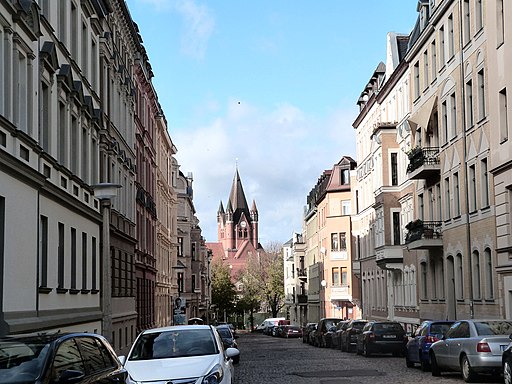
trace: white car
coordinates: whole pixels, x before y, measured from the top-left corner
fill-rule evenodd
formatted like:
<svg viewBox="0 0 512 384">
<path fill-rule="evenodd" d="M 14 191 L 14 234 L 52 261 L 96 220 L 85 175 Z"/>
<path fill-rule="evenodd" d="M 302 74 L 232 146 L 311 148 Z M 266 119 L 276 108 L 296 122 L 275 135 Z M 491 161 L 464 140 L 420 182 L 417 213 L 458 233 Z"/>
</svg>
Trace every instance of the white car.
<svg viewBox="0 0 512 384">
<path fill-rule="evenodd" d="M 127 383 L 140 384 L 144 383 L 159 384 L 173 383 L 180 384 L 231 384 L 234 379 L 234 371 L 232 358 L 238 355 L 239 351 L 234 348 L 224 349 L 221 338 L 214 327 L 207 325 L 183 325 L 146 330 L 137 337 L 128 355 L 118 357 L 130 375 Z"/>
</svg>

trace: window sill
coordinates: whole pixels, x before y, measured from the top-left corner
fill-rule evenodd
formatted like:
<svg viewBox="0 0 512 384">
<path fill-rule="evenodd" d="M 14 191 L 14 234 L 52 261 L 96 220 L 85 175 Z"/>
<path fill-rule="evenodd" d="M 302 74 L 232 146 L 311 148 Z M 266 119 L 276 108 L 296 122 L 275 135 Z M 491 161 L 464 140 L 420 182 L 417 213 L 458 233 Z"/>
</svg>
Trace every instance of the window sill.
<svg viewBox="0 0 512 384">
<path fill-rule="evenodd" d="M 42 286 L 38 288 L 38 292 L 44 294 L 48 294 L 53 291 L 53 288 L 46 287 L 42 287 Z"/>
<path fill-rule="evenodd" d="M 100 291 L 96 289 L 92 289 L 90 293 L 93 294 L 98 294 L 99 292 Z"/>
<path fill-rule="evenodd" d="M 80 291 L 79 289 L 70 289 L 69 292 L 70 294 L 75 295 L 81 292 Z"/>
<path fill-rule="evenodd" d="M 56 288 L 56 292 L 59 294 L 64 294 L 68 292 L 68 289 L 62 288 Z"/>
</svg>

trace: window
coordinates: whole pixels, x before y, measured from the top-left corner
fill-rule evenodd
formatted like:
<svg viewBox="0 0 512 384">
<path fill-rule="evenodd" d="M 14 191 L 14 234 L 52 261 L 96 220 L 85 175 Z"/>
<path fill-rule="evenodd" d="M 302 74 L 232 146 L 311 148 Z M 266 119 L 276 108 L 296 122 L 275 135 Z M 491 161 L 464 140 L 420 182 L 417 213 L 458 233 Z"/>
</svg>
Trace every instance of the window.
<svg viewBox="0 0 512 384">
<path fill-rule="evenodd" d="M 342 215 L 350 215 L 351 213 L 351 201 L 349 200 L 344 200 L 341 202 L 342 208 Z"/>
<path fill-rule="evenodd" d="M 64 224 L 59 222 L 58 225 L 58 274 L 57 272 L 58 278 L 58 288 L 64 289 L 65 263 L 65 258 L 64 260 L 65 255 L 64 244 L 65 246 L 64 237 Z"/>
<path fill-rule="evenodd" d="M 339 247 L 338 238 L 338 233 L 332 233 L 331 236 L 331 251 L 338 251 Z"/>
<path fill-rule="evenodd" d="M 70 16 L 71 32 L 71 39 L 70 43 L 71 47 L 71 54 L 74 60 L 77 61 L 78 57 L 78 18 L 77 14 L 78 14 L 76 6 L 72 0 L 71 5 L 71 12 Z"/>
<path fill-rule="evenodd" d="M 456 298 L 461 301 L 464 297 L 463 293 L 464 291 L 464 284 L 463 263 L 462 256 L 460 253 L 456 255 L 455 266 L 456 270 L 455 271 L 455 275 L 456 284 L 455 282 L 456 292 Z"/>
<path fill-rule="evenodd" d="M 494 287 L 493 282 L 494 278 L 493 273 L 494 268 L 493 267 L 491 252 L 490 248 L 486 248 L 484 252 L 485 272 L 485 278 L 486 290 L 485 295 L 486 293 L 486 299 L 490 300 L 494 300 L 494 295 L 493 291 Z"/>
<path fill-rule="evenodd" d="M 436 42 L 434 39 L 431 44 L 431 68 L 432 78 L 432 82 L 434 82 L 437 76 L 437 61 Z"/>
<path fill-rule="evenodd" d="M 66 106 L 63 102 L 59 102 L 59 109 L 58 132 L 58 137 L 59 141 L 58 148 L 58 160 L 62 165 L 66 165 L 67 158 L 66 155 L 67 133 L 67 129 L 66 128 L 67 124 L 66 117 Z"/>
<path fill-rule="evenodd" d="M 443 138 L 445 143 L 449 142 L 448 125 L 448 113 L 447 104 L 446 100 L 444 101 L 443 101 L 441 106 L 442 120 Z"/>
<path fill-rule="evenodd" d="M 339 234 L 340 236 L 340 251 L 346 251 L 346 233 L 343 232 Z"/>
<path fill-rule="evenodd" d="M 445 52 L 446 48 L 445 37 L 445 33 L 444 26 L 441 26 L 439 31 L 440 45 L 440 60 L 441 66 L 444 66 L 446 63 L 446 56 Z"/>
<path fill-rule="evenodd" d="M 341 285 L 346 287 L 348 284 L 347 272 L 347 268 L 345 267 L 340 267 L 341 275 Z"/>
<path fill-rule="evenodd" d="M 452 216 L 451 209 L 450 182 L 449 178 L 445 178 L 445 183 L 444 181 L 445 187 L 445 194 L 446 198 L 445 201 L 446 207 L 445 205 L 446 211 L 445 209 L 446 215 L 445 220 L 447 220 L 451 219 L 451 214 Z"/>
<path fill-rule="evenodd" d="M 478 119 L 481 120 L 485 117 L 487 113 L 485 109 L 485 80 L 483 67 L 478 73 L 477 78 L 478 76 Z"/>
<path fill-rule="evenodd" d="M 451 111 L 450 122 L 452 134 L 452 138 L 455 138 L 457 135 L 457 112 L 456 99 L 455 92 L 450 95 L 450 103 Z"/>
<path fill-rule="evenodd" d="M 83 290 L 87 290 L 87 271 L 88 265 L 87 258 L 88 254 L 87 253 L 87 233 L 83 232 L 82 233 L 82 288 Z"/>
<path fill-rule="evenodd" d="M 76 176 L 78 173 L 78 168 L 79 152 L 80 154 L 79 147 L 79 134 L 78 121 L 77 117 L 73 115 L 71 118 L 71 154 L 70 158 L 71 166 L 71 170 Z"/>
<path fill-rule="evenodd" d="M 459 176 L 458 172 L 455 172 L 453 176 L 454 194 L 454 207 L 455 211 L 454 213 L 455 217 L 459 217 L 461 213 L 460 208 L 460 204 L 459 183 Z"/>
<path fill-rule="evenodd" d="M 507 108 L 508 110 L 507 101 L 507 94 L 506 87 L 499 92 L 499 104 L 500 138 L 501 142 L 508 140 L 508 115 Z"/>
<path fill-rule="evenodd" d="M 71 247 L 70 251 L 71 257 L 71 288 L 72 290 L 76 290 L 76 283 L 77 261 L 77 246 L 76 231 L 75 227 L 70 229 Z"/>
<path fill-rule="evenodd" d="M 184 292 L 184 273 L 182 272 L 178 272 L 177 277 L 178 288 L 178 292 L 180 293 Z"/>
<path fill-rule="evenodd" d="M 424 218 L 424 195 L 422 194 L 418 194 L 418 215 L 419 219 L 423 220 Z"/>
<path fill-rule="evenodd" d="M 178 252 L 177 256 L 180 257 L 184 256 L 183 255 L 183 237 L 178 237 Z"/>
<path fill-rule="evenodd" d="M 350 178 L 349 171 L 348 169 L 344 169 L 342 170 L 341 171 L 341 184 L 344 185 L 349 185 L 350 183 Z"/>
<path fill-rule="evenodd" d="M 195 292 L 196 288 L 196 275 L 192 275 L 191 277 L 192 291 L 193 292 Z"/>
<path fill-rule="evenodd" d="M 41 93 L 42 91 L 41 102 L 42 102 L 41 109 L 41 116 L 40 131 L 39 140 L 40 144 L 44 151 L 49 152 L 50 148 L 49 146 L 50 140 L 50 102 L 51 104 L 50 96 L 51 92 L 49 87 L 46 83 L 42 82 L 42 86 Z"/>
<path fill-rule="evenodd" d="M 422 262 L 420 265 L 421 279 L 421 297 L 422 299 L 426 299 L 428 294 L 428 290 L 427 271 L 427 267 L 426 262 Z"/>
<path fill-rule="evenodd" d="M 497 0 L 496 3 L 496 13 L 497 11 L 496 17 L 497 39 L 497 45 L 498 47 L 504 43 L 504 0 Z"/>
<path fill-rule="evenodd" d="M 62 342 L 57 351 L 54 358 L 52 373 L 50 382 L 58 382 L 60 377 L 63 372 L 67 370 L 71 370 L 85 372 L 84 366 L 79 349 L 74 339 L 70 339 Z"/>
<path fill-rule="evenodd" d="M 487 160 L 486 158 L 481 161 L 481 174 L 482 180 L 481 185 L 482 207 L 489 207 L 490 204 L 489 199 L 489 180 L 488 167 Z"/>
<path fill-rule="evenodd" d="M 191 244 L 191 256 L 192 260 L 196 260 L 196 244 L 197 243 L 193 242 Z"/>
<path fill-rule="evenodd" d="M 475 3 L 475 26 L 476 32 L 480 31 L 483 27 L 483 13 L 482 0 L 476 0 Z"/>
<path fill-rule="evenodd" d="M 420 94 L 420 76 L 419 65 L 419 61 L 414 64 L 414 97 L 415 99 L 419 98 Z"/>
<path fill-rule="evenodd" d="M 401 243 L 401 237 L 400 216 L 400 212 L 392 212 L 393 238 L 393 245 L 400 245 Z"/>
<path fill-rule="evenodd" d="M 423 75 L 424 79 L 423 80 L 424 87 L 422 88 L 426 89 L 428 87 L 429 83 L 429 67 L 428 52 L 426 49 L 423 54 Z"/>
<path fill-rule="evenodd" d="M 82 22 L 82 28 L 81 32 L 82 38 L 81 62 L 81 67 L 82 73 L 86 76 L 88 75 L 89 67 L 87 64 L 88 60 L 88 42 L 90 41 L 88 33 L 87 26 L 85 22 Z"/>
<path fill-rule="evenodd" d="M 91 289 L 94 291 L 98 290 L 97 289 L 97 241 L 95 237 L 92 237 L 91 242 L 91 249 L 92 253 L 91 260 Z"/>
<path fill-rule="evenodd" d="M 333 269 L 332 267 L 332 285 L 335 286 L 339 286 L 340 284 L 340 272 L 338 267 L 334 267 Z"/>
<path fill-rule="evenodd" d="M 470 1 L 468 0 L 464 0 L 463 3 L 463 11 L 462 9 L 463 15 L 463 43 L 464 45 L 468 43 L 469 42 L 471 38 L 470 29 L 471 22 L 470 5 Z"/>
<path fill-rule="evenodd" d="M 76 339 L 80 345 L 81 350 L 84 354 L 84 363 L 89 374 L 97 373 L 114 366 L 114 362 L 110 354 L 104 345 L 97 340 L 91 337 L 81 337 Z M 121 340 L 121 337 L 118 338 Z"/>
<path fill-rule="evenodd" d="M 481 299 L 481 290 L 480 267 L 480 259 L 478 251 L 474 251 L 472 255 L 472 264 L 471 268 L 472 274 L 473 298 L 479 300 L 477 299 Z"/>
<path fill-rule="evenodd" d="M 40 268 L 41 272 L 40 277 L 40 287 L 47 287 L 48 281 L 48 218 L 41 215 L 40 219 L 41 231 L 41 263 Z"/>
<path fill-rule="evenodd" d="M 398 159 L 398 154 L 396 153 L 391 153 L 391 185 L 393 186 L 397 186 L 398 184 L 398 162 L 397 157 Z"/>
<path fill-rule="evenodd" d="M 477 206 L 476 185 L 476 171 L 475 166 L 474 164 L 469 166 L 469 197 L 468 195 L 469 201 L 469 206 L 470 212 L 473 212 L 477 210 Z"/>
<path fill-rule="evenodd" d="M 466 83 L 465 91 L 466 101 L 466 129 L 467 129 L 471 128 L 474 124 L 474 112 L 473 97 L 473 93 L 472 80 L 468 80 Z"/>
<path fill-rule="evenodd" d="M 455 53 L 454 48 L 455 50 L 454 22 L 453 15 L 448 16 L 448 56 L 450 60 L 453 57 Z"/>
</svg>

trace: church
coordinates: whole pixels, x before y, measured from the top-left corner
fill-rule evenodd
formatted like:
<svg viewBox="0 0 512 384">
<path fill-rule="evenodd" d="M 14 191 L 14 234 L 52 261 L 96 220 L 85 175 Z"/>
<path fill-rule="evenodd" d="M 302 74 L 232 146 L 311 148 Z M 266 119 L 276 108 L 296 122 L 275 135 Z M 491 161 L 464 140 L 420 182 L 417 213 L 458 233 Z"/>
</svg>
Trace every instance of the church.
<svg viewBox="0 0 512 384">
<path fill-rule="evenodd" d="M 245 266 L 249 257 L 263 251 L 258 239 L 258 211 L 254 199 L 250 209 L 245 196 L 239 172 L 237 167 L 228 200 L 225 209 L 221 200 L 217 214 L 218 238 L 218 242 L 207 242 L 206 247 L 212 251 L 214 261 L 221 260 L 225 264 L 229 265 L 233 281 L 235 282 L 240 272 Z"/>
</svg>

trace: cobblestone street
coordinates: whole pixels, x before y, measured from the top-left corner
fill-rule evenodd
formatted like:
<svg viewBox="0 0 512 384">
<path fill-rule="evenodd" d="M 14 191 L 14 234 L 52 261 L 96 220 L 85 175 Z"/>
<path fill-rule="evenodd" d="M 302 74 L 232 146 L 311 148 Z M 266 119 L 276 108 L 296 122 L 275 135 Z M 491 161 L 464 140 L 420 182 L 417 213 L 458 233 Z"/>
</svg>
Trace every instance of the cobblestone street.
<svg viewBox="0 0 512 384">
<path fill-rule="evenodd" d="M 393 357 L 389 355 L 377 355 L 367 358 L 351 353 L 342 352 L 338 350 L 318 348 L 302 343 L 301 339 L 288 339 L 278 338 L 257 334 L 241 334 L 238 340 L 241 355 L 240 364 L 235 365 L 235 384 L 259 384 L 263 383 L 282 384 L 344 384 L 425 383 L 460 384 L 464 383 L 460 375 L 445 373 L 440 377 L 432 377 L 431 372 L 422 372 L 419 367 L 412 369 L 406 367 L 404 358 Z M 486 383 L 503 383 L 502 379 L 482 376 L 479 382 Z"/>
</svg>

